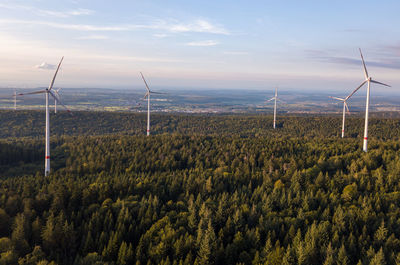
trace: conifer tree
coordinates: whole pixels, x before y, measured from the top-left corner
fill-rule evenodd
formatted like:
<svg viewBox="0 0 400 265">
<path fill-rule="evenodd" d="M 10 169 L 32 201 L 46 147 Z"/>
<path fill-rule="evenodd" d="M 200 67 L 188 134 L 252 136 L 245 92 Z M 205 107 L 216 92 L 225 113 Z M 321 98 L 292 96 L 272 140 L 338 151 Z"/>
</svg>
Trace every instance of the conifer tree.
<svg viewBox="0 0 400 265">
<path fill-rule="evenodd" d="M 343 243 L 340 249 L 339 248 L 338 257 L 337 264 L 340 265 L 345 265 L 350 264 L 350 262 L 347 256 L 346 250 L 344 245 Z"/>
</svg>

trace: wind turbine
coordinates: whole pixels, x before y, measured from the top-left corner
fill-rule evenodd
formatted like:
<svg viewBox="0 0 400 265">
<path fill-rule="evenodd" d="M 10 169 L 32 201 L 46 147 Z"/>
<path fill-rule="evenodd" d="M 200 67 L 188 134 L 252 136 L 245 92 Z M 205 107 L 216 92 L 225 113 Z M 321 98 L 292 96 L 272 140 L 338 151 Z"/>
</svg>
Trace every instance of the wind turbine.
<svg viewBox="0 0 400 265">
<path fill-rule="evenodd" d="M 57 99 L 55 94 L 53 93 L 52 88 L 53 86 L 58 72 L 64 57 L 62 57 L 60 61 L 53 77 L 48 88 L 41 90 L 33 92 L 27 93 L 23 93 L 17 94 L 22 96 L 24 95 L 37 94 L 41 94 L 45 93 L 46 103 L 46 120 L 45 141 L 45 176 L 48 176 L 50 172 L 50 125 L 49 104 L 49 94 L 56 100 L 70 113 L 70 110 L 59 100 L 61 99 Z"/>
<path fill-rule="evenodd" d="M 147 116 L 147 136 L 151 135 L 150 134 L 150 94 L 164 94 L 166 93 L 155 92 L 150 90 L 148 85 L 141 71 L 140 73 L 146 87 L 147 92 L 146 93 L 143 99 L 146 99 L 147 96 L 148 105 Z"/>
<path fill-rule="evenodd" d="M 342 101 L 343 103 L 343 113 L 342 130 L 342 138 L 344 138 L 345 120 L 345 114 L 346 108 L 349 114 L 350 114 L 349 108 L 347 102 L 348 99 L 364 85 L 366 81 L 365 81 L 350 94 L 345 98 L 333 97 L 330 96 L 330 98 Z"/>
<path fill-rule="evenodd" d="M 372 79 L 368 74 L 364 59 L 362 54 L 361 49 L 359 49 L 363 65 L 364 75 L 365 75 L 365 79 L 358 88 L 354 90 L 352 94 L 353 94 L 359 89 L 366 83 L 368 84 L 367 91 L 366 103 L 365 122 L 364 134 L 363 143 L 363 151 L 367 153 L 368 133 L 368 116 L 369 112 L 370 94 L 370 89 L 371 83 L 379 84 L 385 86 L 390 87 L 390 85 L 385 84 Z"/>
<path fill-rule="evenodd" d="M 54 111 L 56 112 L 54 112 L 56 115 L 57 111 L 57 101 L 58 101 L 60 97 L 59 92 L 61 89 L 62 88 L 57 88 L 59 89 L 55 89 L 53 90 L 55 95 L 57 96 L 54 98 Z"/>
<path fill-rule="evenodd" d="M 349 108 L 347 104 L 347 100 L 349 99 L 351 95 L 350 95 L 345 98 L 333 97 L 330 96 L 330 98 L 338 100 L 343 102 L 343 112 L 342 129 L 342 138 L 344 138 L 345 124 L 345 117 L 346 109 L 350 114 L 349 109 Z"/>
<path fill-rule="evenodd" d="M 276 86 L 275 92 L 275 96 L 268 100 L 269 101 L 274 100 L 274 112 L 273 127 L 275 130 L 276 126 L 276 118 L 277 102 L 278 98 L 277 97 L 277 88 Z"/>
<path fill-rule="evenodd" d="M 17 108 L 17 92 L 15 88 L 14 91 L 14 96 L 13 94 L 14 102 L 14 109 L 16 112 Z"/>
</svg>

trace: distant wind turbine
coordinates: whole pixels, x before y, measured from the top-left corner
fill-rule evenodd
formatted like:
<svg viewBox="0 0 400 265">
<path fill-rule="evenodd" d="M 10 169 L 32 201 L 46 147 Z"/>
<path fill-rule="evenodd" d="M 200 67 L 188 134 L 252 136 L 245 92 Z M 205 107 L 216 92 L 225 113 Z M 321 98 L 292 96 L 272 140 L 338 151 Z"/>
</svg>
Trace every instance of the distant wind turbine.
<svg viewBox="0 0 400 265">
<path fill-rule="evenodd" d="M 14 96 L 13 94 L 14 102 L 14 110 L 17 110 L 17 92 L 15 88 L 14 90 Z"/>
<path fill-rule="evenodd" d="M 151 91 L 141 71 L 140 73 L 146 87 L 147 92 L 146 93 L 143 99 L 146 99 L 147 96 L 148 105 L 147 116 L 147 136 L 151 135 L 150 134 L 150 94 L 166 94 L 164 93 L 163 93 Z"/>
<path fill-rule="evenodd" d="M 62 88 L 57 88 L 59 89 L 55 89 L 53 90 L 56 97 L 54 99 L 54 110 L 55 112 L 53 113 L 57 113 L 57 101 L 58 101 L 60 97 L 59 92 L 61 89 Z"/>
<path fill-rule="evenodd" d="M 274 101 L 274 112 L 273 127 L 275 130 L 276 126 L 276 118 L 277 102 L 278 99 L 277 94 L 277 88 L 276 86 L 275 92 L 275 96 L 268 100 L 269 101 L 275 100 Z"/>
<path fill-rule="evenodd" d="M 342 138 L 344 138 L 345 124 L 345 114 L 346 108 L 349 114 L 350 114 L 349 108 L 347 102 L 348 99 L 356 92 L 364 85 L 366 81 L 365 81 L 350 94 L 345 98 L 331 97 L 330 95 L 330 98 L 342 101 L 343 103 L 343 112 L 342 129 Z"/>
<path fill-rule="evenodd" d="M 33 92 L 27 93 L 21 93 L 17 95 L 21 95 L 19 96 L 34 94 L 41 94 L 45 93 L 46 103 L 46 121 L 45 142 L 45 176 L 48 176 L 50 172 L 50 125 L 49 104 L 49 94 L 56 100 L 70 113 L 70 110 L 59 100 L 61 99 L 57 99 L 55 94 L 54 94 L 52 89 L 58 72 L 64 57 L 62 57 L 59 63 L 54 75 L 48 88 L 41 90 Z"/>
<path fill-rule="evenodd" d="M 343 99 L 344 98 L 332 97 L 330 95 L 330 98 L 338 100 L 343 102 L 343 112 L 342 129 L 342 138 L 344 138 L 345 124 L 345 116 L 346 110 L 347 110 L 349 114 L 349 108 L 347 104 L 347 101 L 350 97 L 350 95 L 348 96 L 347 97 Z"/>
<path fill-rule="evenodd" d="M 364 134 L 363 143 L 363 151 L 367 153 L 368 135 L 368 116 L 369 112 L 370 94 L 370 89 L 371 83 L 373 83 L 389 87 L 391 86 L 372 79 L 368 74 L 364 59 L 362 54 L 361 49 L 359 49 L 362 61 L 365 78 L 365 79 L 358 88 L 355 89 L 352 94 L 353 94 L 359 89 L 366 83 L 368 83 L 367 92 L 366 103 L 365 122 Z"/>
</svg>

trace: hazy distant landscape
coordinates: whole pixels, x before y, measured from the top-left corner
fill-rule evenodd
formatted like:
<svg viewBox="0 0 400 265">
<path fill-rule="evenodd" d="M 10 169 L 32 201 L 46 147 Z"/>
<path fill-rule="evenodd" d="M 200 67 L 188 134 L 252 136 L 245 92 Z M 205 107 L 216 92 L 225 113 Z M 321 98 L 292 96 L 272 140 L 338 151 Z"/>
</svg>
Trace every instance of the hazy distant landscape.
<svg viewBox="0 0 400 265">
<path fill-rule="evenodd" d="M 273 102 L 267 102 L 274 94 L 274 90 L 223 89 L 219 90 L 205 89 L 165 89 L 157 88 L 156 91 L 165 92 L 165 95 L 152 95 L 151 110 L 157 112 L 202 113 L 270 113 L 273 109 Z M 142 112 L 147 111 L 147 103 L 143 98 L 145 92 L 144 88 L 133 90 L 124 89 L 66 88 L 60 91 L 64 104 L 73 110 L 114 111 L 123 111 Z M 283 113 L 340 113 L 342 109 L 342 104 L 328 97 L 331 96 L 345 97 L 348 92 L 300 91 L 287 91 L 283 90 L 277 95 L 282 102 L 278 102 L 278 112 Z M 400 111 L 400 94 L 396 91 L 386 93 L 378 91 L 371 92 L 373 96 L 370 107 L 370 111 Z M 31 96 L 17 96 L 17 103 L 18 109 L 43 109 L 45 100 L 43 95 L 33 95 Z M 361 90 L 349 100 L 350 111 L 356 113 L 365 111 L 365 90 Z M 2 88 L 0 92 L 0 109 L 8 109 L 13 108 L 13 89 Z M 33 89 L 17 89 L 18 93 L 31 91 Z"/>
</svg>

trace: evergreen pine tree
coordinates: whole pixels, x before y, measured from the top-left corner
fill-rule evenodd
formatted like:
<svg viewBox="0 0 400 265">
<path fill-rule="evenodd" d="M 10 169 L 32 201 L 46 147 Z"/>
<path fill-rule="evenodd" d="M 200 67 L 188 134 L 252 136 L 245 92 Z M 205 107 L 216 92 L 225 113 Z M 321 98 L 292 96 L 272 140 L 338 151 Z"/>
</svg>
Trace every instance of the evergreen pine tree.
<svg viewBox="0 0 400 265">
<path fill-rule="evenodd" d="M 339 250 L 338 255 L 338 259 L 337 264 L 340 265 L 345 265 L 349 264 L 350 261 L 349 260 L 347 256 L 346 250 L 344 244 L 342 244 L 341 248 Z"/>
</svg>

